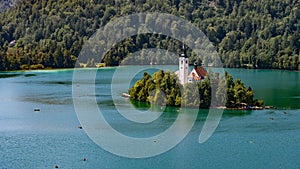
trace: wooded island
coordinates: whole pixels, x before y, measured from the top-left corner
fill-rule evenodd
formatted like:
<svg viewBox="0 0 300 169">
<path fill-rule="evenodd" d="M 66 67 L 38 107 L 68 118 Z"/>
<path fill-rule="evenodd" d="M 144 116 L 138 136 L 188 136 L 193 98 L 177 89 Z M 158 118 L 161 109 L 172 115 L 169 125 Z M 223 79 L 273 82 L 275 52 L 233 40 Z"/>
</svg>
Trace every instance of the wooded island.
<svg viewBox="0 0 300 169">
<path fill-rule="evenodd" d="M 138 80 L 133 86 L 133 87 L 129 89 L 130 99 L 141 102 L 146 102 L 155 104 L 159 105 L 164 103 L 168 106 L 174 106 L 178 107 L 182 105 L 188 107 L 197 107 L 202 108 L 217 107 L 221 105 L 211 105 L 212 97 L 216 97 L 217 103 L 225 103 L 226 108 L 239 109 L 261 109 L 264 103 L 262 100 L 258 100 L 254 99 L 254 95 L 253 91 L 251 87 L 246 88 L 243 82 L 239 79 L 233 80 L 233 77 L 229 73 L 225 72 L 226 84 L 223 78 L 214 79 L 214 85 L 217 85 L 216 94 L 212 96 L 212 83 L 209 77 L 205 78 L 203 81 L 199 82 L 185 83 L 187 84 L 182 85 L 178 83 L 178 79 L 175 73 L 167 72 L 160 70 L 155 73 L 151 75 L 146 72 L 144 72 L 142 79 Z M 226 87 L 226 93 L 218 93 L 220 87 Z M 199 87 L 198 88 L 199 94 L 195 93 L 195 86 Z M 200 99 L 195 98 L 195 96 L 200 96 Z M 162 92 L 166 96 L 162 98 Z M 183 92 L 181 94 L 181 88 Z"/>
</svg>

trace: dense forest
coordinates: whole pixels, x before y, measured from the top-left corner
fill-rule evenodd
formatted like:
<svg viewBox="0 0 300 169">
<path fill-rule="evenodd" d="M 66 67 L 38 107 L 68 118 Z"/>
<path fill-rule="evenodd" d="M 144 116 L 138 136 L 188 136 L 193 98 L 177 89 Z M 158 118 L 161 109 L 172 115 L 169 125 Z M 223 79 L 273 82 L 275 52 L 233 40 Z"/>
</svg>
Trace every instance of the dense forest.
<svg viewBox="0 0 300 169">
<path fill-rule="evenodd" d="M 225 67 L 232 67 L 236 68 L 243 67 L 300 70 L 300 56 L 299 52 L 300 46 L 300 4 L 298 0 L 199 0 L 84 0 L 22 0 L 15 6 L 8 9 L 0 14 L 0 70 L 34 69 L 53 68 L 69 68 L 74 66 L 83 45 L 96 30 L 105 25 L 114 18 L 138 12 L 158 12 L 169 13 L 184 18 L 202 30 L 216 47 Z M 118 44 L 112 51 L 108 52 L 101 62 L 108 66 L 116 66 L 131 53 L 142 49 L 153 48 L 165 49 L 176 52 L 181 43 L 169 37 L 165 37 L 155 34 L 141 34 L 124 40 L 122 44 Z M 88 66 L 95 66 L 94 60 L 82 60 L 81 62 L 88 63 Z M 169 29 L 177 29 L 172 27 Z"/>
<path fill-rule="evenodd" d="M 256 106 L 259 107 L 263 106 L 264 102 L 261 100 L 254 100 L 254 93 L 251 87 L 246 88 L 243 82 L 239 79 L 233 80 L 233 77 L 229 73 L 225 72 L 225 78 L 220 77 L 218 74 L 210 75 L 215 77 L 213 78 L 207 77 L 201 82 L 186 83 L 184 86 L 176 82 L 178 81 L 177 77 L 174 73 L 166 72 L 159 70 L 151 76 L 151 75 L 146 72 L 144 72 L 143 78 L 139 80 L 129 89 L 130 99 L 135 101 L 152 103 L 157 105 L 164 104 L 168 106 L 172 106 L 195 107 L 204 108 L 224 106 L 228 108 L 247 108 Z M 212 87 L 216 86 L 213 91 Z M 198 88 L 198 94 L 197 90 L 194 88 Z"/>
</svg>

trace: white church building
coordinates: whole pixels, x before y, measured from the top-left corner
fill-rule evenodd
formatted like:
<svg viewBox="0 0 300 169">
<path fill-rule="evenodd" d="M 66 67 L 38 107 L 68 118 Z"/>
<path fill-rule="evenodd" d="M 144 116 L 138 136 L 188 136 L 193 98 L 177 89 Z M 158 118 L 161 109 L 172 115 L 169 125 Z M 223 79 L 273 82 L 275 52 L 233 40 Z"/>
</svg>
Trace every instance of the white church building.
<svg viewBox="0 0 300 169">
<path fill-rule="evenodd" d="M 182 50 L 179 56 L 179 70 L 174 73 L 177 75 L 180 82 L 183 85 L 190 82 L 197 81 L 201 82 L 202 80 L 206 78 L 207 74 L 206 70 L 201 66 L 197 66 L 196 62 L 195 64 L 194 62 L 194 67 L 190 73 L 189 68 L 189 58 L 187 57 L 186 48 L 183 44 Z"/>
</svg>

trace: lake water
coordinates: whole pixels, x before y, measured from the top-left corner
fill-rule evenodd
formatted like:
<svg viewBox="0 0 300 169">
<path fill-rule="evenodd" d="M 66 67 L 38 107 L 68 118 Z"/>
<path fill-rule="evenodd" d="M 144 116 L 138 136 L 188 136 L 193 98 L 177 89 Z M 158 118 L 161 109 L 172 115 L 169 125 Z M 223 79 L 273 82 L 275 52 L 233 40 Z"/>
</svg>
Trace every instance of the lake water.
<svg viewBox="0 0 300 169">
<path fill-rule="evenodd" d="M 151 158 L 134 159 L 117 156 L 104 150 L 92 141 L 83 130 L 78 129 L 79 123 L 74 109 L 72 95 L 72 80 L 73 70 L 30 71 L 26 72 L 12 72 L 0 73 L 0 168 L 53 168 L 56 164 L 61 168 L 88 168 L 115 169 L 119 168 L 132 169 L 174 169 L 225 168 L 290 168 L 300 168 L 300 72 L 268 70 L 225 69 L 236 78 L 240 78 L 247 85 L 254 89 L 256 98 L 265 100 L 266 105 L 276 106 L 278 110 L 242 111 L 225 111 L 217 129 L 209 140 L 202 144 L 198 142 L 199 135 L 207 115 L 207 110 L 201 110 L 198 115 L 196 123 L 185 139 L 174 148 L 167 152 Z M 133 125 L 119 115 L 114 108 L 110 88 L 111 78 L 116 68 L 104 68 L 98 70 L 95 91 L 98 104 L 103 107 L 105 117 L 114 128 L 128 136 L 143 137 L 148 137 L 164 131 L 173 123 L 177 116 L 176 109 L 172 108 L 167 108 L 165 113 L 157 121 L 147 124 L 141 124 Z M 35 112 L 34 108 L 39 108 L 40 112 Z M 171 71 L 177 67 L 168 67 Z M 88 161 L 82 161 L 85 156 Z"/>
</svg>

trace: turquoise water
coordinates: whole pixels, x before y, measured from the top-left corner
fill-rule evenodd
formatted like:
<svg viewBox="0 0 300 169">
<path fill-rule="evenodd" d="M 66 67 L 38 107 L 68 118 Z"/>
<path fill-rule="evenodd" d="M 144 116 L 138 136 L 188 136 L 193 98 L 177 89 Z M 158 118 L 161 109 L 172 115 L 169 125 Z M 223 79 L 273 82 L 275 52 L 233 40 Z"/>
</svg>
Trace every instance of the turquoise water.
<svg viewBox="0 0 300 169">
<path fill-rule="evenodd" d="M 207 110 L 201 110 L 194 126 L 186 138 L 176 147 L 165 153 L 151 158 L 141 159 L 133 159 L 116 156 L 104 150 L 98 146 L 86 135 L 84 131 L 77 128 L 79 124 L 73 105 L 72 96 L 72 70 L 34 71 L 1 73 L 0 88 L 0 168 L 53 168 L 56 164 L 61 168 L 108 168 L 124 168 L 130 169 L 134 168 L 165 169 L 230 168 L 300 168 L 299 158 L 300 154 L 300 103 L 300 72 L 272 70 L 225 69 L 235 77 L 241 79 L 247 86 L 250 85 L 254 89 L 256 98 L 265 100 L 266 105 L 276 106 L 278 110 L 246 111 L 226 111 L 223 115 L 220 123 L 216 131 L 208 141 L 202 144 L 198 143 L 199 135 L 207 115 Z M 95 90 L 98 104 L 103 108 L 105 117 L 115 129 L 129 136 L 142 137 L 148 137 L 159 133 L 167 129 L 176 120 L 176 109 L 169 107 L 160 119 L 148 124 L 133 124 L 125 119 L 116 112 L 112 100 L 110 88 L 110 81 L 115 68 L 105 68 L 98 70 Z M 34 108 L 39 108 L 40 112 L 35 112 Z M 177 67 L 167 67 L 172 70 Z M 88 161 L 82 161 L 85 156 Z M 140 72 L 136 79 L 144 72 Z M 133 73 L 128 70 L 128 74 Z"/>
</svg>

